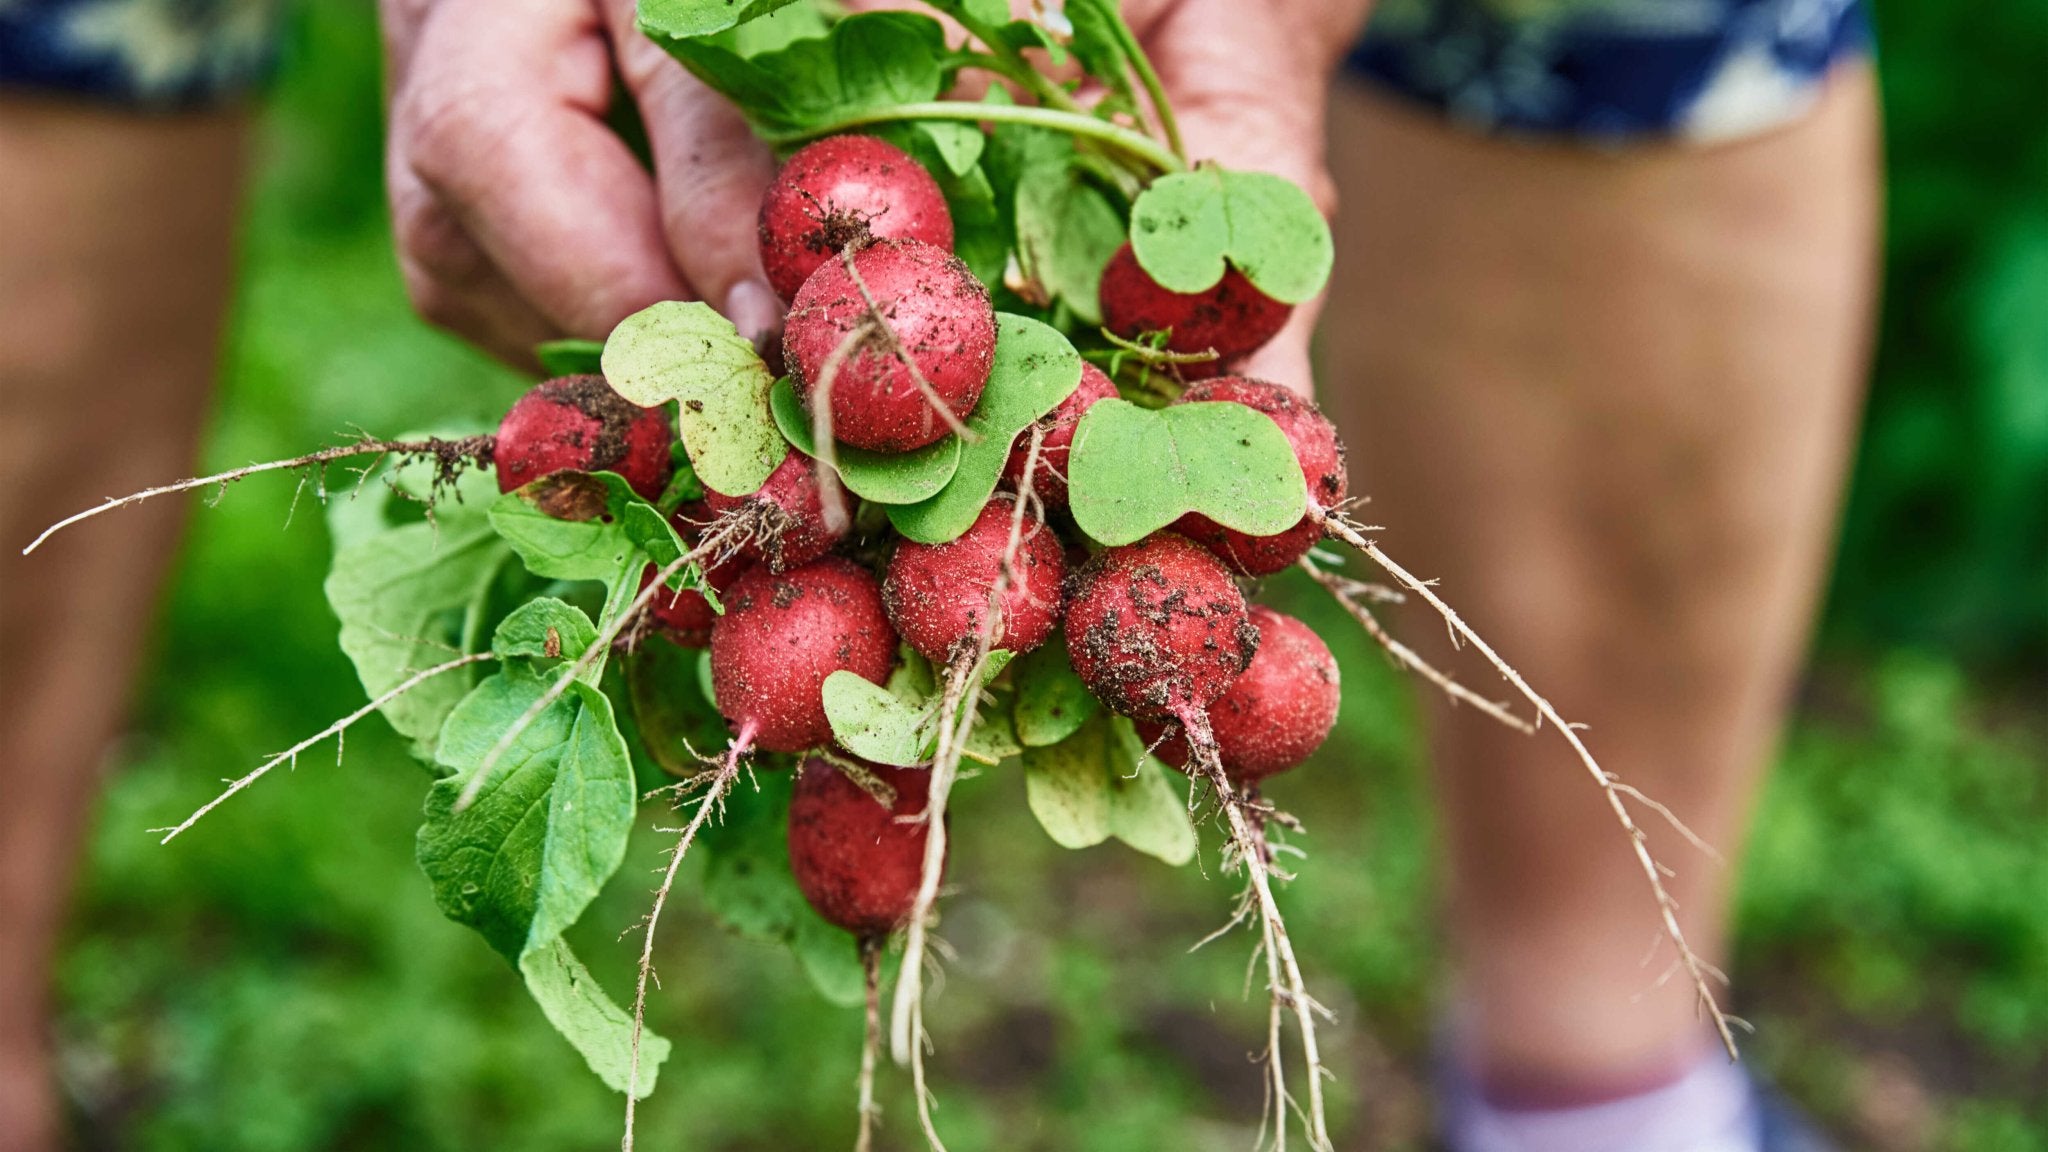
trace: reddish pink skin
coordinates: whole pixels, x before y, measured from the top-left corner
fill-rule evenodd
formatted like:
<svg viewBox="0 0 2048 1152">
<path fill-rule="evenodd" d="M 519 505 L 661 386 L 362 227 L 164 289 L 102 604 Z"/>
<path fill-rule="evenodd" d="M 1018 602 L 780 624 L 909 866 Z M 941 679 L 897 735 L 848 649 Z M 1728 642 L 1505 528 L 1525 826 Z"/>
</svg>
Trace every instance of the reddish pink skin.
<svg viewBox="0 0 2048 1152">
<path fill-rule="evenodd" d="M 1251 606 L 1248 614 L 1259 635 L 1258 649 L 1250 665 L 1209 708 L 1208 715 L 1226 773 L 1235 784 L 1250 785 L 1301 764 L 1320 747 L 1335 724 L 1341 697 L 1338 664 L 1322 640 L 1304 622 L 1262 606 Z M 1161 759 L 1185 771 L 1192 758 L 1181 728 L 1140 721 L 1139 733 Z"/>
<path fill-rule="evenodd" d="M 709 646 L 712 629 L 719 615 L 700 591 L 686 590 L 681 592 L 659 591 L 649 603 L 649 615 L 661 633 L 682 647 L 702 649 Z M 712 588 L 722 597 L 750 566 L 743 558 L 736 557 L 724 564 L 708 570 L 705 575 Z M 650 564 L 643 572 L 639 586 L 644 590 L 659 572 L 659 566 Z"/>
<path fill-rule="evenodd" d="M 1084 361 L 1079 385 L 1042 421 L 1047 429 L 1042 439 L 1039 461 L 1032 483 L 1033 491 L 1048 508 L 1065 508 L 1068 503 L 1067 463 L 1076 427 L 1087 410 L 1100 400 L 1116 398 L 1118 394 L 1113 382 L 1099 367 Z M 1028 429 L 1013 447 L 1004 467 L 1003 484 L 1020 491 L 1029 449 Z"/>
<path fill-rule="evenodd" d="M 1103 550 L 1073 580 L 1064 625 L 1071 665 L 1092 694 L 1113 710 L 1133 718 L 1160 721 L 1209 707 L 1248 666 L 1259 643 L 1242 595 L 1225 567 L 1213 556 L 1184 537 L 1161 531 L 1134 545 Z"/>
<path fill-rule="evenodd" d="M 641 408 L 618 396 L 600 376 L 573 376 L 544 380 L 515 402 L 500 424 L 492 450 L 500 492 L 509 492 L 552 473 L 566 470 L 616 472 L 640 495 L 652 501 L 663 493 L 672 471 L 670 448 L 674 438 L 666 410 Z"/>
<path fill-rule="evenodd" d="M 940 248 L 918 242 L 884 240 L 859 249 L 852 264 L 907 355 L 949 411 L 963 420 L 977 404 L 991 371 L 996 329 L 989 292 L 961 262 Z M 881 339 L 870 336 L 844 357 L 829 387 L 833 436 L 843 443 L 880 452 L 905 453 L 949 435 L 950 428 L 918 386 L 914 375 Z M 823 263 L 796 294 L 785 328 L 784 349 L 797 392 L 809 411 L 825 365 L 835 352 L 870 317 L 866 299 L 840 259 Z"/>
<path fill-rule="evenodd" d="M 774 752 L 794 753 L 825 745 L 833 737 L 821 696 L 823 681 L 834 671 L 847 670 L 878 684 L 886 681 L 896 660 L 897 637 L 884 612 L 879 585 L 869 572 L 843 557 L 827 557 L 780 574 L 761 566 L 747 570 L 724 598 L 726 611 L 712 626 L 710 646 L 714 691 L 722 712 L 736 733 L 753 729 L 755 746 Z"/>
<path fill-rule="evenodd" d="M 784 301 L 791 301 L 814 270 L 849 244 L 874 239 L 913 239 L 952 252 L 954 232 L 949 210 L 938 184 L 920 164 L 896 147 L 869 135 L 842 135 L 819 140 L 794 153 L 768 187 L 761 204 L 758 233 L 762 263 L 772 286 Z"/>
<path fill-rule="evenodd" d="M 1272 418 L 1286 436 L 1302 470 L 1312 509 L 1327 510 L 1342 502 L 1349 491 L 1344 447 L 1333 425 L 1311 401 L 1278 384 L 1230 375 L 1206 381 L 1189 388 L 1176 403 L 1203 402 L 1237 402 L 1253 408 Z M 1199 514 L 1189 513 L 1171 527 L 1203 545 L 1238 572 L 1250 576 L 1270 575 L 1292 566 L 1323 537 L 1312 515 L 1306 515 L 1289 530 L 1261 538 L 1226 528 Z"/>
<path fill-rule="evenodd" d="M 1228 267 L 1221 281 L 1206 291 L 1189 294 L 1171 292 L 1152 279 L 1138 262 L 1128 241 L 1118 250 L 1104 270 L 1098 294 L 1106 328 L 1130 340 L 1148 332 L 1170 331 L 1166 346 L 1172 352 L 1196 353 L 1212 349 L 1218 353 L 1218 360 L 1180 365 L 1181 374 L 1190 378 L 1214 375 L 1226 364 L 1263 346 L 1282 330 L 1293 308 L 1263 294 L 1234 267 Z"/>
<path fill-rule="evenodd" d="M 976 645 L 983 629 L 989 600 L 1008 546 L 1015 500 L 1001 495 L 987 505 L 970 528 L 954 541 L 935 545 L 906 542 L 898 546 L 889 563 L 883 586 L 884 603 L 899 634 L 919 653 L 941 665 Z M 1014 577 L 1001 599 L 999 630 L 993 647 L 1021 654 L 1043 644 L 1058 622 L 1066 567 L 1063 547 L 1052 530 L 1036 518 L 1027 516 L 1020 536 Z"/>
<path fill-rule="evenodd" d="M 807 901 L 826 921 L 861 937 L 886 935 L 902 925 L 912 912 L 921 880 L 927 826 L 903 820 L 926 810 L 930 772 L 862 762 L 864 768 L 896 791 L 895 803 L 887 808 L 830 762 L 812 758 L 801 765 L 789 808 L 788 845 L 792 872 Z"/>
<path fill-rule="evenodd" d="M 809 458 L 792 448 L 759 490 L 747 496 L 731 497 L 706 489 L 705 505 L 714 517 L 735 511 L 751 503 L 765 504 L 780 512 L 780 530 L 745 545 L 738 555 L 782 572 L 825 556 L 846 535 L 846 527 L 836 533 L 827 527 L 816 470 L 818 466 Z"/>
</svg>

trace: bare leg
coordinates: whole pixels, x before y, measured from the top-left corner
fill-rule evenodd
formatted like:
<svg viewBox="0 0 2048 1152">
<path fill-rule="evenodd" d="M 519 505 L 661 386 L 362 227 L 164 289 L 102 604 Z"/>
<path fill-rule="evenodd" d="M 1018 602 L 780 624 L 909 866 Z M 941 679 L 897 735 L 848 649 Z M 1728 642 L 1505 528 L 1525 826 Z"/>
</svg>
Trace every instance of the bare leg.
<svg viewBox="0 0 2048 1152">
<path fill-rule="evenodd" d="M 165 500 L 56 538 L 31 558 L 18 551 L 41 527 L 92 502 L 189 473 L 231 283 L 233 224 L 242 169 L 245 116 L 238 114 L 147 118 L 70 105 L 0 98 L 0 445 L 0 676 L 9 702 L 0 716 L 0 1110 L 8 1149 L 54 1149 L 58 1138 L 47 1063 L 47 984 L 79 842 L 104 754 L 116 730 L 181 519 L 181 505 Z"/>
<path fill-rule="evenodd" d="M 1445 596 L 1572 719 L 1588 723 L 1594 753 L 1735 859 L 1758 777 L 1770 753 L 1805 645 L 1864 379 L 1874 278 L 1878 188 L 1874 90 L 1865 67 L 1842 70 L 1815 115 L 1768 137 L 1711 149 L 1654 148 L 1613 155 L 1479 139 L 1355 90 L 1340 94 L 1333 126 L 1344 209 L 1323 387 L 1353 446 L 1353 481 L 1390 552 L 1420 574 L 1441 577 Z M 1451 913 L 1472 1050 L 1495 1091 L 1551 1100 L 1628 1092 L 1671 1072 L 1709 1043 L 1683 978 L 1653 989 L 1672 953 L 1643 962 L 1658 933 L 1646 886 L 1599 795 L 1551 735 L 1533 740 L 1436 704 L 1433 741 L 1450 863 Z M 1698 951 L 1719 960 L 1732 877 L 1648 818 Z M 1411 614 L 1410 635 L 1441 645 L 1441 626 Z M 1478 663 L 1458 662 L 1468 683 L 1498 684 Z"/>
</svg>

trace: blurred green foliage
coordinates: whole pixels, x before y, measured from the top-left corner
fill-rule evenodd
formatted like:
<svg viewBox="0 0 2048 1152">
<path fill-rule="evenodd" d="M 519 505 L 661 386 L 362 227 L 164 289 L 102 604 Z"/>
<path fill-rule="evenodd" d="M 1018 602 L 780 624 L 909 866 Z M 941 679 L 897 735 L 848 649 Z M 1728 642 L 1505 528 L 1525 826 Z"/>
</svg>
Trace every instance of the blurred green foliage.
<svg viewBox="0 0 2048 1152">
<path fill-rule="evenodd" d="M 321 750 L 241 796 L 167 849 L 143 830 L 182 817 L 217 786 L 361 700 L 319 589 L 329 548 L 317 514 L 287 516 L 290 482 L 257 480 L 196 515 L 140 723 L 104 800 L 61 979 L 63 1073 L 86 1148 L 219 1150 L 592 1148 L 612 1140 L 621 1110 L 527 1002 L 514 973 L 472 934 L 440 919 L 410 851 L 427 779 L 380 724 L 352 732 L 340 767 Z M 2040 693 L 1974 691 L 1952 661 L 1897 652 L 1822 679 L 1765 798 L 1741 903 L 1740 1008 L 1761 1021 L 1763 1061 L 1861 1145 L 1894 1063 L 1910 1073 L 1922 1146 L 1960 1152 L 2048 1151 L 2048 796 Z M 2048 616 L 2048 229 L 2047 6 L 2028 0 L 1969 6 L 1913 5 L 1881 3 L 1894 182 L 1883 353 L 1830 627 L 1854 651 L 1921 638 L 2008 660 L 2039 654 Z M 1259 1008 L 1239 998 L 1248 943 L 1239 936 L 1184 953 L 1223 918 L 1229 893 L 1212 871 L 1172 870 L 1116 846 L 1062 853 L 1031 826 L 1016 773 L 1004 771 L 964 785 L 946 936 L 959 950 L 935 1009 L 941 1121 L 955 1149 L 1245 1149 L 1258 1115 Z M 247 234 L 243 293 L 209 459 L 222 464 L 287 455 L 358 425 L 380 431 L 495 420 L 521 382 L 412 320 L 399 288 L 381 207 L 375 32 L 363 7 L 300 4 Z M 1347 676 L 1343 726 L 1322 766 L 1275 787 L 1282 805 L 1310 816 L 1312 863 L 1289 894 L 1311 978 L 1343 1021 L 1330 1035 L 1342 1116 L 1368 1118 L 1375 1148 L 1417 1147 L 1425 1110 L 1416 1084 L 1439 970 L 1427 791 L 1406 684 L 1321 602 L 1294 605 L 1332 641 Z M 651 1146 L 696 1149 L 814 1148 L 840 1145 L 851 1130 L 859 1019 L 819 1001 L 783 953 L 723 936 L 688 896 L 671 907 L 654 1024 L 678 1044 L 641 1129 Z M 587 917 L 576 946 L 610 988 L 625 989 L 633 948 L 610 935 L 639 917 L 662 845 L 643 828 L 622 878 Z M 885 1147 L 915 1147 L 912 1107 L 900 1076 L 885 1076 Z"/>
<path fill-rule="evenodd" d="M 1883 311 L 1870 407 L 1832 590 L 1829 633 L 1835 640 L 1939 643 L 1979 659 L 2038 660 L 2048 649 L 2048 110 L 2048 5 L 2032 0 L 1963 5 L 1877 0 L 1889 187 Z"/>
</svg>

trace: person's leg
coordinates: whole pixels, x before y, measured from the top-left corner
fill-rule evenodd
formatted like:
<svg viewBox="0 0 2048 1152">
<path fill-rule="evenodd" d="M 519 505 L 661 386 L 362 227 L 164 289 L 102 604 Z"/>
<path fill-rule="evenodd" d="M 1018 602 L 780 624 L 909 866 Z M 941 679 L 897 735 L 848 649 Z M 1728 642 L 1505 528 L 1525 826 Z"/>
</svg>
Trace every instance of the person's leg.
<svg viewBox="0 0 2048 1152">
<path fill-rule="evenodd" d="M 1658 146 L 1613 153 L 1485 139 L 1355 88 L 1340 93 L 1332 127 L 1343 211 L 1321 386 L 1352 447 L 1353 486 L 1387 550 L 1419 575 L 1440 577 L 1442 594 L 1586 734 L 1602 764 L 1669 807 L 1733 860 L 1804 651 L 1864 381 L 1874 283 L 1879 190 L 1874 85 L 1864 64 L 1842 67 L 1813 114 L 1769 135 L 1710 149 Z M 1508 1099 L 1582 1102 L 1645 1088 L 1678 1073 L 1711 1043 L 1683 975 L 1658 984 L 1672 950 L 1644 959 L 1660 932 L 1645 880 L 1599 792 L 1553 733 L 1529 738 L 1433 700 L 1432 743 L 1444 817 L 1463 1051 L 1491 1092 Z M 1643 813 L 1698 952 L 1719 961 L 1733 877 Z M 1466 682 L 1499 699 L 1508 689 L 1468 652 L 1451 662 Z M 1407 609 L 1406 632 L 1446 660 L 1439 623 Z"/>
<path fill-rule="evenodd" d="M 0 1129 L 9 1150 L 56 1147 L 54 1096 L 48 1076 L 47 987 L 80 839 L 103 757 L 123 715 L 131 679 L 182 519 L 182 501 L 153 503 L 65 532 L 26 558 L 19 552 L 45 525 L 98 501 L 190 474 L 231 284 L 233 228 L 243 165 L 245 115 L 233 111 L 154 117 L 13 96 L 0 99 L 0 513 L 0 670 L 9 705 L 0 712 Z"/>
</svg>

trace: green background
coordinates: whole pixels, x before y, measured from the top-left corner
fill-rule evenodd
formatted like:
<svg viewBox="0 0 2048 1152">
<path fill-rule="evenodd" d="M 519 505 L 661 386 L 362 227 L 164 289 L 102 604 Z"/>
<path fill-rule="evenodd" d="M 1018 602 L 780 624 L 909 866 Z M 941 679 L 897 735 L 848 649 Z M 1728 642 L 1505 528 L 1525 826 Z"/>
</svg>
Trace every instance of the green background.
<svg viewBox="0 0 2048 1152">
<path fill-rule="evenodd" d="M 2048 1150 L 2048 690 L 2048 5 L 2032 0 L 1965 5 L 1878 3 L 1891 174 L 1886 298 L 1877 379 L 1818 663 L 1748 854 L 1736 979 L 1738 1008 L 1763 1025 L 1757 1057 L 1857 1148 Z M 426 779 L 381 724 L 358 729 L 339 768 L 324 749 L 247 793 L 168 849 L 144 831 L 181 817 L 233 776 L 360 702 L 319 590 L 328 548 L 317 514 L 288 518 L 290 481 L 251 481 L 195 516 L 133 732 L 103 801 L 61 972 L 60 1060 L 82 1147 L 131 1149 L 580 1149 L 612 1146 L 621 1112 L 479 938 L 441 919 L 410 856 Z M 1175 871 L 1114 846 L 1065 854 L 1031 827 L 1014 771 L 964 787 L 946 935 L 960 951 L 935 1007 L 941 1122 L 954 1149 L 1247 1149 L 1257 1117 L 1260 1009 L 1239 999 L 1246 945 L 1236 938 L 1186 953 L 1225 913 L 1225 886 L 1194 868 Z M 357 425 L 383 431 L 497 417 L 521 383 L 413 321 L 400 292 L 381 204 L 376 32 L 362 7 L 308 3 L 295 10 L 282 80 L 268 111 L 231 349 L 207 458 L 222 466 L 303 451 Z M 1432 829 L 1407 688 L 1349 626 L 1301 599 L 1348 672 L 1343 726 L 1318 770 L 1275 787 L 1283 805 L 1311 819 L 1313 859 L 1289 897 L 1312 982 L 1340 1012 L 1330 1036 L 1349 1148 L 1417 1148 L 1428 1115 L 1421 1077 L 1441 950 L 1430 901 Z M 859 1020 L 818 1000 L 783 954 L 723 936 L 688 897 L 671 907 L 656 1025 L 678 1045 L 641 1127 L 647 1147 L 684 1149 L 835 1147 L 849 1141 Z M 576 944 L 610 986 L 625 989 L 632 947 L 613 936 L 638 918 L 660 845 L 644 834 Z M 889 1077 L 885 1147 L 916 1144 L 907 1092 Z"/>
</svg>

